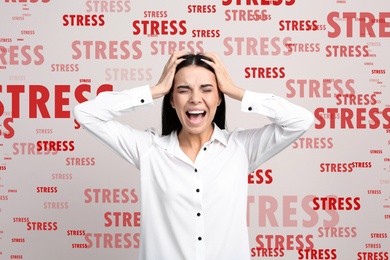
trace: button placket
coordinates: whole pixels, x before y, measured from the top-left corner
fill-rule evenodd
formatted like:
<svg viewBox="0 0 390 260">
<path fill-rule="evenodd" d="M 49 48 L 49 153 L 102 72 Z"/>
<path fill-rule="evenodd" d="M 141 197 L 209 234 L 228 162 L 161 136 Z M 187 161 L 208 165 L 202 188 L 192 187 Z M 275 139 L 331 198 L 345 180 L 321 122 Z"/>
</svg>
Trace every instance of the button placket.
<svg viewBox="0 0 390 260">
<path fill-rule="evenodd" d="M 198 168 L 195 168 L 194 171 L 195 172 L 194 177 L 194 210 L 193 214 L 195 223 L 194 222 L 195 229 L 194 238 L 195 245 L 197 250 L 196 259 L 204 259 L 205 248 L 204 237 L 204 230 L 203 207 L 203 187 L 201 179 Z"/>
<path fill-rule="evenodd" d="M 203 147 L 201 147 L 196 159 L 196 164 L 200 164 L 201 163 L 205 160 L 207 154 L 207 150 L 208 151 L 210 147 L 209 148 L 209 143 L 205 143 Z"/>
</svg>

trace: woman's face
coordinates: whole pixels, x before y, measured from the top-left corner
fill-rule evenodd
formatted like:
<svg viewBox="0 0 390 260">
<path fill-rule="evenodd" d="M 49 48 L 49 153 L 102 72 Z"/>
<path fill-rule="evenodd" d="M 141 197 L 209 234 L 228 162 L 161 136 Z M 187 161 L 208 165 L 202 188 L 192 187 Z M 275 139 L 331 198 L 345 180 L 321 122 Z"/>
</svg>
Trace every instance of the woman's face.
<svg viewBox="0 0 390 260">
<path fill-rule="evenodd" d="M 212 130 L 212 124 L 217 108 L 221 101 L 219 94 L 215 75 L 207 69 L 199 66 L 192 65 L 180 69 L 175 75 L 171 100 L 171 104 L 175 110 L 182 125 L 182 130 L 183 130 L 191 134 L 201 134 L 206 132 Z"/>
</svg>

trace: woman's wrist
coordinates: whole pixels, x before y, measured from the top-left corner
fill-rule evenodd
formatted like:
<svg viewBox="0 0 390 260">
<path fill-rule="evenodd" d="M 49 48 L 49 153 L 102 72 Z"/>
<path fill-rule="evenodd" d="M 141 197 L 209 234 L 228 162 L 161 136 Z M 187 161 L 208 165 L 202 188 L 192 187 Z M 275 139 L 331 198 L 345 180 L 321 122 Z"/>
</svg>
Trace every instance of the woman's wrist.
<svg viewBox="0 0 390 260">
<path fill-rule="evenodd" d="M 157 85 L 155 86 L 151 86 L 150 88 L 151 94 L 153 99 L 157 99 L 164 96 L 167 92 L 163 90 L 160 86 L 161 85 Z"/>
<path fill-rule="evenodd" d="M 239 101 L 242 101 L 245 91 L 245 90 L 235 86 L 231 88 L 230 87 L 229 91 L 226 91 L 225 94 L 230 97 L 230 98 L 235 99 Z"/>
</svg>

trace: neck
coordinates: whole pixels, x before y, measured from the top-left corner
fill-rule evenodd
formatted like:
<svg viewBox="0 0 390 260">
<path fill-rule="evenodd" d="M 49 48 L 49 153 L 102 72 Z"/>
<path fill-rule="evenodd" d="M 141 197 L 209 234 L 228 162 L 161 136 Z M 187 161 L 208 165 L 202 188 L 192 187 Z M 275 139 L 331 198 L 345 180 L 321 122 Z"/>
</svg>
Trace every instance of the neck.
<svg viewBox="0 0 390 260">
<path fill-rule="evenodd" d="M 181 130 L 178 135 L 179 142 L 180 146 L 189 147 L 200 147 L 205 143 L 210 140 L 211 137 L 213 133 L 214 128 L 212 124 L 207 130 L 199 134 L 193 134 L 182 129 Z"/>
</svg>

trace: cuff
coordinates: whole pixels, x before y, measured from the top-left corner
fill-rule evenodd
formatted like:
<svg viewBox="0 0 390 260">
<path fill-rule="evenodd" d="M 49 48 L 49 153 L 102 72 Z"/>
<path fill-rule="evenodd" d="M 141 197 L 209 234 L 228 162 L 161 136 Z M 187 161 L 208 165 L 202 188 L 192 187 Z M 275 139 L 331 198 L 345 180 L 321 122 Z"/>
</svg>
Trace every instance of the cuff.
<svg viewBox="0 0 390 260">
<path fill-rule="evenodd" d="M 113 110 L 117 111 L 124 110 L 132 109 L 134 110 L 138 108 L 136 107 L 141 107 L 145 106 L 148 107 L 153 105 L 154 104 L 149 85 L 139 87 L 123 91 L 121 94 L 124 94 L 125 98 L 123 101 L 113 105 Z"/>
<path fill-rule="evenodd" d="M 254 92 L 252 91 L 246 90 L 243 97 L 241 104 L 241 110 L 242 112 L 255 113 L 262 114 L 268 116 L 270 116 L 270 112 L 271 112 L 269 108 L 267 108 L 266 103 L 270 100 L 275 98 L 275 95 L 271 94 L 267 94 Z"/>
</svg>

